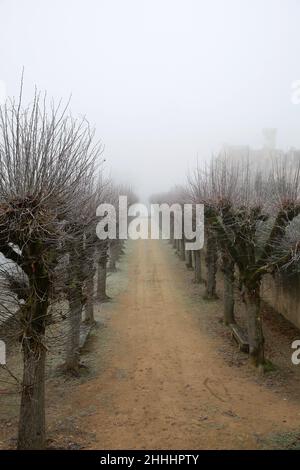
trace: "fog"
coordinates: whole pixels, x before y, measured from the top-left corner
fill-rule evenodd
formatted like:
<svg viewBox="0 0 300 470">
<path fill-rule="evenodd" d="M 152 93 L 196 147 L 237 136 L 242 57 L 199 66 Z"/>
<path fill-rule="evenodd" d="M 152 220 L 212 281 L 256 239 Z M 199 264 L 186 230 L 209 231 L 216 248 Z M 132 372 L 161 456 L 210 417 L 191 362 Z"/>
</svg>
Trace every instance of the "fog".
<svg viewBox="0 0 300 470">
<path fill-rule="evenodd" d="M 0 0 L 0 79 L 5 82 L 8 95 L 17 95 L 23 65 L 25 70 L 25 101 L 32 96 L 34 85 L 48 92 L 49 97 L 68 99 L 72 93 L 71 108 L 74 115 L 85 115 L 97 131 L 97 136 L 105 146 L 106 167 L 118 181 L 131 183 L 143 200 L 153 192 L 166 190 L 174 184 L 184 182 L 188 170 L 199 160 L 207 158 L 225 143 L 262 147 L 262 128 L 278 128 L 277 146 L 283 148 L 300 147 L 300 106 L 291 103 L 291 83 L 300 78 L 300 4 L 297 0 L 52 0 Z"/>
</svg>

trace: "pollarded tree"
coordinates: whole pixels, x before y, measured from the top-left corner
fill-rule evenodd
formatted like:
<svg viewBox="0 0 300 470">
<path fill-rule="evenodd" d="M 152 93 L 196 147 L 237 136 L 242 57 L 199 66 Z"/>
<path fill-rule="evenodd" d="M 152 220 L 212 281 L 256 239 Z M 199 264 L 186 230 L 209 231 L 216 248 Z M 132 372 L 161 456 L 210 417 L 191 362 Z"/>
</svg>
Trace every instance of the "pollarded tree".
<svg viewBox="0 0 300 470">
<path fill-rule="evenodd" d="M 207 203 L 211 196 L 210 192 L 209 169 L 205 166 L 202 170 L 198 165 L 194 172 L 188 177 L 188 199 L 193 204 L 204 204 L 205 229 L 206 251 L 205 255 L 206 275 L 206 287 L 204 297 L 206 299 L 212 300 L 217 298 L 217 283 L 216 278 L 217 272 L 218 248 L 216 235 L 210 224 L 209 212 L 207 210 L 209 206 Z M 195 280 L 198 284 L 202 280 L 201 271 L 201 251 L 197 250 L 194 254 L 195 266 Z"/>
<path fill-rule="evenodd" d="M 286 231 L 285 236 L 278 243 L 274 243 L 272 253 L 270 257 L 272 264 L 279 267 L 277 275 L 284 276 L 287 280 L 291 277 L 298 276 L 299 278 L 300 270 L 300 242 L 299 244 L 300 236 L 300 216 L 295 217 L 290 225 Z"/>
<path fill-rule="evenodd" d="M 97 238 L 96 243 L 97 250 L 96 254 L 97 264 L 97 278 L 96 297 L 97 301 L 101 303 L 106 301 L 111 298 L 107 295 L 107 267 L 109 256 L 109 239 L 101 239 Z M 116 201 L 116 195 L 113 186 L 110 182 L 99 195 L 97 202 L 97 206 L 98 206 L 105 202 L 106 203 L 114 205 Z"/>
<path fill-rule="evenodd" d="M 128 225 L 130 221 L 130 217 L 128 217 L 128 207 L 138 201 L 138 199 L 131 187 L 123 185 L 116 185 L 110 182 L 105 187 L 101 197 L 98 201 L 98 205 L 104 202 L 110 204 L 114 207 L 115 215 L 113 223 L 115 224 L 115 238 L 98 239 L 97 243 L 98 251 L 97 260 L 98 258 L 97 269 L 97 299 L 100 303 L 110 299 L 106 291 L 109 266 L 107 262 L 112 261 L 111 268 L 112 266 L 114 271 L 116 268 L 115 264 L 119 257 L 124 252 L 124 240 L 120 238 L 119 215 L 119 196 L 127 196 L 127 201 L 126 214 L 120 215 L 127 219 L 123 221 Z M 110 216 L 108 214 L 105 219 Z"/>
<path fill-rule="evenodd" d="M 82 320 L 83 309 L 85 308 L 85 312 L 87 321 L 91 326 L 94 322 L 93 305 L 94 263 L 94 255 L 96 243 L 96 209 L 97 191 L 94 184 L 94 169 L 92 166 L 89 172 L 81 183 L 81 188 L 76 207 L 70 217 L 70 221 L 66 223 L 69 236 L 64 247 L 68 255 L 68 262 L 65 264 L 67 281 L 64 287 L 69 306 L 68 319 L 69 319 L 68 340 L 65 367 L 65 371 L 74 375 L 78 375 L 80 366 L 80 332 Z"/>
<path fill-rule="evenodd" d="M 45 336 L 46 326 L 51 320 L 48 310 L 49 303 L 52 293 L 54 272 L 61 254 L 60 250 L 68 236 L 65 221 L 68 221 L 80 196 L 81 182 L 98 154 L 98 147 L 92 147 L 92 136 L 86 122 L 77 122 L 66 114 L 66 109 L 54 108 L 47 110 L 46 101 L 36 94 L 31 105 L 23 109 L 21 98 L 16 102 L 12 101 L 1 108 L 0 115 L 0 250 L 5 257 L 18 266 L 26 282 L 19 314 L 19 335 L 23 356 L 23 372 L 18 439 L 18 448 L 23 449 L 43 448 L 45 444 L 45 365 L 46 353 Z"/>
<path fill-rule="evenodd" d="M 238 267 L 243 297 L 246 307 L 251 361 L 256 366 L 264 365 L 264 340 L 262 324 L 260 293 L 261 282 L 263 275 L 276 269 L 280 266 L 280 259 L 275 261 L 272 257 L 274 246 L 279 244 L 284 237 L 288 228 L 295 217 L 300 213 L 299 192 L 299 162 L 290 161 L 286 156 L 280 163 L 275 162 L 272 170 L 267 170 L 250 167 L 249 162 L 234 163 L 226 159 L 219 159 L 212 161 L 209 177 L 210 185 L 210 196 L 207 200 L 207 211 L 211 226 L 217 235 L 219 243 L 223 251 Z"/>
</svg>

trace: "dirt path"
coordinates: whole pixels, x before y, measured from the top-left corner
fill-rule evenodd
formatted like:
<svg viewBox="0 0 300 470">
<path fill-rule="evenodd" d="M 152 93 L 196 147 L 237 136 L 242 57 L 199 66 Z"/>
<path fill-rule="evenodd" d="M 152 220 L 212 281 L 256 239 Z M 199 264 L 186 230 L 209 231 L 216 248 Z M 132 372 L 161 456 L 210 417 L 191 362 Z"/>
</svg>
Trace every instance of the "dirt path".
<svg viewBox="0 0 300 470">
<path fill-rule="evenodd" d="M 206 334 L 201 315 L 207 319 L 207 309 L 212 308 L 199 297 L 197 301 L 186 297 L 184 266 L 174 255 L 171 248 L 167 243 L 151 240 L 132 242 L 131 255 L 128 259 L 128 286 L 108 308 L 107 314 L 110 319 L 104 333 L 99 332 L 93 340 L 93 350 L 97 353 L 96 360 L 101 361 L 101 372 L 97 377 L 82 384 L 71 398 L 70 407 L 88 411 L 80 419 L 80 427 L 94 432 L 94 439 L 89 447 L 98 449 L 141 448 L 189 449 L 254 448 L 260 447 L 263 437 L 268 434 L 296 429 L 299 424 L 300 406 L 250 379 L 237 368 L 228 365 L 216 349 L 222 340 Z"/>
</svg>

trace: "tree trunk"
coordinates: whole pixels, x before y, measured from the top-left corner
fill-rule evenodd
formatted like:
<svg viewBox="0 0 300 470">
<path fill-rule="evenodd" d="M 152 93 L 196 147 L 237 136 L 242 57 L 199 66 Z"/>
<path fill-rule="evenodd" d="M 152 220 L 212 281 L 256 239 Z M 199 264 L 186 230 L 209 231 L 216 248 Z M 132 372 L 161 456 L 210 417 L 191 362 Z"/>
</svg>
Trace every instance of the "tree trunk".
<svg viewBox="0 0 300 470">
<path fill-rule="evenodd" d="M 69 304 L 69 325 L 67 351 L 65 365 L 65 369 L 67 373 L 70 373 L 76 376 L 79 375 L 80 361 L 80 328 L 82 317 L 83 306 L 85 303 L 86 299 L 83 293 L 85 282 L 85 277 L 86 275 L 84 262 L 76 245 L 72 245 L 70 248 L 70 262 L 68 276 L 67 296 Z"/>
<path fill-rule="evenodd" d="M 201 263 L 201 254 L 200 250 L 196 250 L 192 253 L 194 253 L 194 262 L 195 278 L 195 283 L 200 283 L 202 282 Z"/>
<path fill-rule="evenodd" d="M 185 255 L 186 253 L 186 265 L 188 269 L 189 269 L 193 268 L 192 257 L 192 250 L 186 250 Z"/>
<path fill-rule="evenodd" d="M 69 296 L 69 322 L 68 343 L 67 356 L 65 366 L 66 371 L 71 373 L 75 375 L 79 375 L 80 361 L 80 328 L 82 317 L 82 310 L 83 306 L 82 299 L 81 288 L 78 284 L 73 287 L 70 287 L 68 292 Z"/>
<path fill-rule="evenodd" d="M 223 306 L 224 318 L 224 322 L 226 326 L 230 324 L 235 323 L 234 312 L 234 263 L 230 257 L 226 253 L 222 253 L 222 266 L 224 287 Z"/>
<path fill-rule="evenodd" d="M 107 251 L 103 246 L 102 248 L 98 262 L 97 277 L 97 301 L 102 302 L 109 299 L 109 298 L 106 292 L 107 272 Z"/>
<path fill-rule="evenodd" d="M 116 272 L 117 268 L 116 270 L 116 263 L 115 259 L 111 258 L 109 260 L 108 271 L 112 272 Z"/>
<path fill-rule="evenodd" d="M 174 216 L 171 212 L 170 219 L 170 235 L 169 242 L 173 247 L 174 245 L 174 238 L 175 240 L 174 233 Z"/>
<path fill-rule="evenodd" d="M 32 341 L 23 340 L 23 365 L 24 363 L 19 423 L 18 438 L 18 449 L 22 450 L 31 449 L 44 449 L 45 445 L 45 366 L 46 350 L 43 345 Z"/>
<path fill-rule="evenodd" d="M 21 320 L 24 325 L 24 330 L 22 338 L 23 366 L 23 376 L 18 433 L 18 441 L 17 445 L 18 449 L 43 449 L 45 446 L 45 366 L 46 350 L 44 345 L 45 337 L 45 330 L 48 306 L 49 287 L 50 283 L 47 275 L 44 271 L 44 267 L 36 264 L 32 264 L 32 276 L 28 275 L 31 288 L 31 293 L 21 311 Z"/>
<path fill-rule="evenodd" d="M 264 356 L 264 338 L 262 326 L 261 308 L 260 293 L 260 284 L 253 287 L 245 287 L 245 299 L 247 315 L 248 333 L 249 345 L 249 349 L 250 357 L 252 364 L 258 367 L 263 365 L 265 361 Z"/>
<path fill-rule="evenodd" d="M 172 241 L 173 248 L 176 250 L 177 248 L 177 241 L 175 237 Z"/>
<path fill-rule="evenodd" d="M 108 271 L 111 272 L 115 272 L 116 270 L 117 247 L 112 243 L 110 246 L 109 260 L 108 263 Z"/>
<path fill-rule="evenodd" d="M 209 232 L 207 237 L 206 256 L 207 278 L 206 287 L 206 291 L 205 298 L 210 299 L 217 299 L 216 288 L 216 283 L 217 261 L 217 246 L 215 237 Z"/>
<path fill-rule="evenodd" d="M 183 261 L 185 261 L 185 241 L 183 237 L 180 241 L 179 239 L 180 245 L 179 245 L 180 247 L 180 259 Z"/>
<path fill-rule="evenodd" d="M 121 256 L 121 255 L 125 253 L 124 245 L 124 241 L 122 240 L 118 240 L 116 254 L 116 261 L 118 261 Z"/>
<path fill-rule="evenodd" d="M 91 324 L 91 325 L 95 323 L 94 312 L 94 276 L 91 276 L 87 278 L 86 283 L 86 293 L 85 314 L 85 319 L 86 323 Z"/>
<path fill-rule="evenodd" d="M 97 300 L 101 302 L 101 301 L 109 299 L 106 293 L 106 288 L 107 272 L 106 261 L 104 262 L 99 262 L 98 265 L 97 286 Z"/>
</svg>

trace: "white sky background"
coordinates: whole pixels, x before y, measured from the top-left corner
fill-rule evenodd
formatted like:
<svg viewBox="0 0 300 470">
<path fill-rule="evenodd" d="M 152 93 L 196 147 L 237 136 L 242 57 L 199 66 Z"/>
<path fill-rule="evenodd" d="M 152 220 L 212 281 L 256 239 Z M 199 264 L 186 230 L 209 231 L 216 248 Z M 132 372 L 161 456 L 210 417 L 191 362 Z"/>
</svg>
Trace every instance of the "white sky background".
<svg viewBox="0 0 300 470">
<path fill-rule="evenodd" d="M 142 197 L 157 191 L 168 190 L 173 184 L 184 182 L 188 169 L 199 159 L 206 158 L 225 142 L 233 144 L 248 144 L 259 148 L 262 143 L 261 128 L 278 127 L 278 146 L 285 148 L 292 146 L 300 147 L 300 107 L 291 103 L 291 83 L 300 77 L 300 0 L 5 0 L 0 0 L 0 79 L 6 81 L 8 95 L 17 95 L 22 67 L 25 66 L 25 98 L 30 99 L 35 84 L 57 100 L 62 97 L 67 99 L 72 92 L 71 110 L 74 115 L 85 115 L 97 129 L 97 135 L 104 143 L 107 166 L 118 180 L 131 183 Z"/>
</svg>

